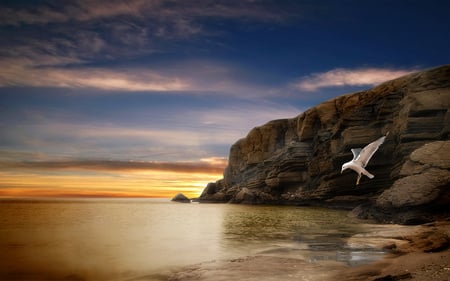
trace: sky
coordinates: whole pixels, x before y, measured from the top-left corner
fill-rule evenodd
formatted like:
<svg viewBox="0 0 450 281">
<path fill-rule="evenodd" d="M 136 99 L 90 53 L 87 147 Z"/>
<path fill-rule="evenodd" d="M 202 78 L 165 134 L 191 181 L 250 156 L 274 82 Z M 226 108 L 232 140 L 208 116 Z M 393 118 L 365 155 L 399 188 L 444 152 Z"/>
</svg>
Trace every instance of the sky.
<svg viewBox="0 0 450 281">
<path fill-rule="evenodd" d="M 231 145 L 255 127 L 274 119 L 295 117 L 310 107 L 340 95 L 370 88 L 385 81 L 413 72 L 450 63 L 450 1 L 429 1 L 345 0 L 340 1 L 286 0 L 233 0 L 223 1 L 201 0 L 151 0 L 5 1 L 0 2 L 0 136 L 0 197 L 171 197 L 180 192 L 192 197 L 198 196 L 207 183 L 221 179 Z"/>
</svg>

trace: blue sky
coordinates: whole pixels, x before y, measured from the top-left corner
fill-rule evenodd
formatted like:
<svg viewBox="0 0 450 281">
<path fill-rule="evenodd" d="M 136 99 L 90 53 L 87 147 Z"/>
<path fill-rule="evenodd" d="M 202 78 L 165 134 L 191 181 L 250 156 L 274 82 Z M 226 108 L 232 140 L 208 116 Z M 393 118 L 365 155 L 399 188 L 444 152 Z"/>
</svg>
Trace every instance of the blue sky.
<svg viewBox="0 0 450 281">
<path fill-rule="evenodd" d="M 98 191 L 90 182 L 96 177 L 103 177 L 105 182 L 121 177 L 113 190 L 103 190 L 101 194 L 124 194 L 130 190 L 125 178 L 132 182 L 139 178 L 142 189 L 135 196 L 157 194 L 155 174 L 174 172 L 181 179 L 185 176 L 185 184 L 166 183 L 167 190 L 198 193 L 207 181 L 220 177 L 231 144 L 245 136 L 250 129 L 273 119 L 294 117 L 311 106 L 339 95 L 364 89 L 411 72 L 450 63 L 450 1 L 440 1 L 225 1 L 194 0 L 174 1 L 160 0 L 96 1 L 0 1 L 0 107 L 0 163 L 3 178 L 0 182 L 0 196 L 32 194 L 39 176 L 45 176 L 48 181 L 67 176 L 85 183 L 86 195 Z M 49 188 L 39 194 L 75 194 L 81 190 L 60 185 Z M 210 177 L 196 175 L 195 184 L 187 184 L 192 167 Z"/>
</svg>

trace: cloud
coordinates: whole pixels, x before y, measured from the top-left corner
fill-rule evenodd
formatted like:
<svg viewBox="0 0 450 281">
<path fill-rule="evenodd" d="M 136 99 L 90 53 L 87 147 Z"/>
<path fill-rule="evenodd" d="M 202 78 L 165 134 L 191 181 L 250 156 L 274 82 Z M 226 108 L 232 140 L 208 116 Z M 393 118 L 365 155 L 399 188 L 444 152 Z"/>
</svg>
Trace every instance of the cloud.
<svg viewBox="0 0 450 281">
<path fill-rule="evenodd" d="M 0 197 L 27 197 L 31 196 L 58 197 L 172 197 L 177 193 L 182 192 L 190 197 L 198 197 L 208 182 L 215 181 L 220 178 L 227 163 L 226 159 L 219 157 L 209 157 L 196 161 L 173 162 L 163 161 L 132 161 L 110 160 L 79 160 L 74 158 L 63 160 L 26 161 L 10 160 L 0 160 Z"/>
<path fill-rule="evenodd" d="M 108 126 L 100 123 L 78 124 L 73 121 L 57 121 L 53 122 L 48 121 L 5 127 L 2 133 L 9 144 L 8 147 L 17 151 L 41 151 L 39 156 L 16 153 L 0 155 L 0 159 L 9 159 L 13 156 L 25 160 L 43 159 L 50 162 L 53 158 L 62 159 L 72 156 L 78 158 L 89 159 L 94 158 L 135 160 L 139 159 L 149 161 L 155 160 L 186 161 L 192 161 L 214 155 L 223 155 L 227 147 L 237 139 L 239 132 L 228 130 L 222 132 L 212 131 L 199 126 L 195 130 L 191 129 L 197 124 L 186 124 L 189 128 L 181 129 L 182 123 L 174 124 L 165 124 L 169 127 L 174 125 L 174 128 L 161 129 L 142 126 L 131 128 L 125 124 L 121 125 Z"/>
<path fill-rule="evenodd" d="M 114 70 L 98 68 L 66 68 L 54 66 L 41 66 L 38 64 L 46 59 L 41 57 L 38 61 L 25 58 L 16 59 L 6 58 L 0 60 L 0 86 L 5 87 L 20 86 L 43 87 L 84 88 L 90 88 L 103 90 L 122 91 L 178 91 L 187 90 L 191 88 L 188 80 L 174 76 L 164 75 L 150 69 L 137 68 L 130 70 L 125 69 L 119 70 Z M 53 57 L 53 60 L 46 61 L 47 64 L 52 63 L 56 64 L 73 61 L 68 59 Z"/>
<path fill-rule="evenodd" d="M 203 50 L 216 46 L 205 46 L 205 42 L 216 42 L 217 40 L 202 40 L 200 49 L 196 38 L 203 37 L 216 38 L 223 33 L 210 24 L 211 19 L 242 21 L 249 23 L 283 22 L 285 18 L 291 17 L 293 13 L 284 7 L 280 7 L 269 1 L 231 1 L 219 2 L 211 0 L 162 1 L 158 0 L 149 1 L 139 0 L 124 1 L 98 0 L 99 1 L 81 0 L 77 1 L 64 1 L 50 4 L 41 1 L 25 5 L 3 4 L 0 10 L 0 28 L 0 37 L 9 38 L 0 42 L 0 87 L 53 87 L 97 89 L 111 91 L 144 92 L 168 92 L 223 93 L 241 97 L 256 93 L 260 96 L 267 94 L 272 90 L 244 81 L 238 68 L 205 61 L 175 62 L 167 62 L 165 69 L 154 64 L 153 58 L 161 54 L 173 54 L 174 58 L 191 48 L 204 54 Z M 124 61 L 128 61 L 126 67 L 121 67 Z M 150 54 L 156 54 L 150 59 Z M 179 68 L 185 71 L 180 73 Z"/>
<path fill-rule="evenodd" d="M 209 158 L 205 158 L 199 159 L 203 162 L 207 163 L 211 165 L 215 165 L 223 167 L 226 167 L 228 163 L 228 162 L 227 158 L 223 157 L 207 157 Z"/>
<path fill-rule="evenodd" d="M 84 65 L 80 59 L 55 55 L 31 55 L 27 57 L 15 58 L 8 57 L 0 59 L 0 87 L 16 87 L 14 86 L 89 89 L 105 91 L 112 93 L 135 92 L 153 92 L 182 93 L 200 95 L 222 95 L 244 99 L 250 99 L 275 96 L 280 94 L 282 88 L 269 87 L 261 84 L 260 81 L 245 80 L 246 72 L 237 66 L 210 60 L 193 60 L 168 62 L 164 65 L 142 66 L 133 65 L 125 67 L 117 66 L 108 68 L 104 67 Z M 308 92 L 316 91 L 322 88 L 350 86 L 372 86 L 417 71 L 417 69 L 366 68 L 352 69 L 337 68 L 326 72 L 307 75 L 288 85 L 283 92 L 288 93 L 293 89 Z"/>
<path fill-rule="evenodd" d="M 101 110 L 96 113 L 109 121 L 93 120 L 87 114 L 65 110 L 57 111 L 45 108 L 38 110 L 23 110 L 4 117 L 12 121 L 2 126 L 2 151 L 0 151 L 0 160 L 16 159 L 27 162 L 40 161 L 67 161 L 73 158 L 82 159 L 114 159 L 127 160 L 192 162 L 211 157 L 227 157 L 230 146 L 245 135 L 253 128 L 274 119 L 293 117 L 301 113 L 301 110 L 293 106 L 260 101 L 240 101 L 236 103 L 230 103 L 191 107 L 179 107 L 159 109 L 157 105 L 146 108 L 144 112 L 134 109 L 122 108 L 123 112 L 107 109 L 107 113 Z M 111 98 L 103 96 L 100 103 Z M 40 152 L 34 154 L 20 152 Z"/>
<path fill-rule="evenodd" d="M 271 120 L 295 117 L 303 111 L 296 107 L 289 105 L 284 105 L 268 102 L 259 101 L 250 103 L 242 102 L 238 104 L 230 104 L 223 106 L 216 106 L 204 109 L 183 109 L 183 115 L 177 115 L 177 109 L 172 112 L 166 110 L 166 113 L 174 116 L 168 124 L 163 123 L 159 124 L 164 128 L 138 127 L 132 128 L 124 126 L 103 126 L 100 124 L 93 124 L 87 125 L 77 124 L 57 123 L 46 127 L 52 130 L 39 129 L 47 135 L 64 132 L 69 134 L 68 139 L 76 139 L 77 134 L 85 139 L 91 139 L 131 140 L 145 142 L 150 145 L 170 147 L 168 146 L 199 148 L 209 145 L 218 145 L 228 147 L 236 141 L 244 136 L 254 127 L 263 125 Z"/>
<path fill-rule="evenodd" d="M 316 91 L 321 88 L 330 87 L 353 86 L 375 85 L 411 73 L 417 70 L 398 70 L 379 68 L 371 68 L 349 69 L 338 68 L 322 73 L 316 73 L 303 77 L 299 81 L 292 84 L 293 88 L 303 91 Z"/>
<path fill-rule="evenodd" d="M 179 93 L 184 92 L 190 95 L 223 95 L 237 97 L 241 99 L 259 97 L 274 96 L 273 89 L 260 85 L 256 82 L 242 80 L 240 75 L 243 71 L 237 67 L 218 62 L 204 60 L 178 61 L 159 66 L 96 67 L 79 64 L 75 66 L 66 66 L 66 64 L 82 63 L 82 61 L 72 58 L 45 55 L 31 58 L 24 57 L 18 58 L 0 58 L 0 87 L 43 87 L 58 88 L 91 89 L 105 91 L 112 93 L 135 92 L 154 92 Z"/>
<path fill-rule="evenodd" d="M 244 21 L 251 23 L 283 22 L 287 18 L 293 17 L 294 13 L 285 7 L 281 7 L 268 1 L 227 1 L 219 3 L 211 0 L 160 1 L 131 0 L 127 1 L 117 0 L 80 0 L 76 1 L 62 1 L 54 3 L 36 2 L 25 5 L 3 4 L 0 10 L 0 26 L 6 27 L 0 30 L 0 36 L 7 38 L 0 43 L 0 53 L 14 54 L 20 58 L 30 53 L 64 56 L 92 61 L 99 60 L 113 60 L 126 57 L 134 57 L 155 52 L 164 53 L 173 51 L 178 52 L 181 40 L 189 40 L 192 46 L 192 40 L 201 36 L 212 37 L 220 36 L 223 31 L 214 29 L 210 24 L 211 19 L 238 21 Z M 205 41 L 201 41 L 203 50 Z M 182 49 L 187 47 L 184 43 Z"/>
<path fill-rule="evenodd" d="M 212 17 L 223 18 L 230 18 L 239 20 L 248 19 L 263 21 L 279 21 L 290 15 L 289 11 L 283 10 L 267 1 L 231 1 L 219 2 L 211 0 L 191 0 L 177 1 L 170 3 L 166 1 L 156 0 L 149 1 L 143 0 L 130 0 L 126 1 L 118 0 L 79 0 L 77 1 L 55 3 L 51 6 L 40 3 L 26 7 L 21 7 L 13 6 L 2 9 L 0 20 L 1 25 L 41 24 L 58 23 L 62 23 L 72 21 L 78 21 L 82 22 L 87 21 L 107 19 L 112 17 L 125 16 L 131 16 L 162 21 L 170 21 L 179 22 L 180 18 L 185 22 L 194 20 L 200 18 L 208 18 Z"/>
<path fill-rule="evenodd" d="M 8 36 L 13 42 L 19 38 L 23 41 L 32 38 L 55 44 L 54 40 L 68 40 L 78 43 L 73 37 L 78 34 L 89 33 L 108 34 L 102 39 L 110 43 L 104 51 L 119 43 L 143 51 L 150 48 L 154 42 L 171 40 L 188 39 L 200 35 L 217 36 L 218 32 L 210 30 L 205 22 L 213 18 L 222 20 L 243 21 L 254 23 L 280 23 L 293 16 L 293 12 L 267 1 L 227 1 L 219 3 L 212 0 L 195 0 L 173 1 L 169 2 L 158 0 L 147 1 L 143 0 L 79 0 L 77 1 L 64 1 L 48 4 L 44 2 L 31 3 L 24 5 L 4 4 L 0 10 L 0 26 L 14 27 L 14 32 Z M 36 32 L 25 32 L 29 28 L 33 28 Z M 167 45 L 165 43 L 162 51 L 166 51 Z M 46 32 L 44 41 L 41 32 Z M 18 36 L 24 31 L 27 36 Z"/>
<path fill-rule="evenodd" d="M 33 161 L 39 161 L 45 159 L 45 154 L 33 152 L 13 151 L 4 150 L 0 150 L 0 161 L 14 161 L 20 159 L 27 159 Z"/>
<path fill-rule="evenodd" d="M 89 20 L 106 18 L 115 16 L 131 14 L 138 14 L 139 8 L 145 4 L 144 1 L 87 1 L 82 0 L 80 1 L 65 2 L 63 6 L 61 3 L 52 5 L 44 5 L 41 3 L 28 5 L 27 7 L 5 7 L 1 14 L 0 24 L 5 25 L 38 24 L 61 23 L 72 21 L 89 21 Z"/>
<path fill-rule="evenodd" d="M 8 169 L 14 169 L 51 170 L 77 170 L 110 171 L 129 171 L 144 170 L 197 173 L 221 173 L 226 166 L 227 162 L 222 159 L 219 162 L 218 158 L 206 158 L 201 161 L 195 162 L 148 162 L 140 161 L 96 160 L 77 160 L 55 161 L 0 161 L 0 167 L 5 170 Z"/>
<path fill-rule="evenodd" d="M 235 105 L 225 108 L 217 108 L 196 113 L 196 119 L 199 124 L 203 124 L 205 128 L 209 128 L 214 131 L 223 133 L 228 131 L 233 134 L 226 140 L 231 140 L 230 144 L 245 136 L 251 129 L 257 126 L 260 126 L 272 120 L 277 119 L 291 118 L 300 114 L 303 110 L 290 105 L 273 104 L 275 103 L 256 102 L 252 104 Z M 187 116 L 191 116 L 189 112 Z"/>
<path fill-rule="evenodd" d="M 83 117 L 76 114 L 67 116 L 63 114 L 49 115 L 43 112 L 39 114 L 42 123 L 33 124 L 28 121 L 29 131 L 34 127 L 37 133 L 41 132 L 45 135 L 67 134 L 67 139 L 77 139 L 77 136 L 81 136 L 85 139 L 95 138 L 102 139 L 125 139 L 142 140 L 152 144 L 158 142 L 162 144 L 179 146 L 217 144 L 231 144 L 245 134 L 254 127 L 262 125 L 270 120 L 294 117 L 304 111 L 294 106 L 261 101 L 246 102 L 242 100 L 238 103 L 225 104 L 206 108 L 183 108 L 183 114 L 177 115 L 180 109 L 164 109 L 165 113 L 173 117 L 168 121 L 161 121 L 158 126 L 141 124 L 139 120 L 134 126 L 122 125 L 118 124 L 114 125 L 100 123 L 83 123 Z M 30 115 L 30 118 L 37 118 L 35 113 Z M 135 118 L 153 118 L 145 116 L 134 117 Z M 156 116 L 163 113 L 155 112 Z"/>
<path fill-rule="evenodd" d="M 91 142 L 99 141 L 103 143 L 108 142 L 110 139 L 112 142 L 129 141 L 129 143 L 146 143 L 150 145 L 179 146 L 200 146 L 210 144 L 227 144 L 230 140 L 229 136 L 216 131 L 216 135 L 208 135 L 211 133 L 208 128 L 195 123 L 195 120 L 176 120 L 171 124 L 166 124 L 174 128 L 163 128 L 141 127 L 128 127 L 124 125 L 83 124 L 76 124 L 68 122 L 61 122 L 49 123 L 37 126 L 35 129 L 39 130 L 43 136 L 47 135 L 56 139 L 73 140 L 83 140 Z M 183 129 L 183 125 L 187 127 Z"/>
</svg>

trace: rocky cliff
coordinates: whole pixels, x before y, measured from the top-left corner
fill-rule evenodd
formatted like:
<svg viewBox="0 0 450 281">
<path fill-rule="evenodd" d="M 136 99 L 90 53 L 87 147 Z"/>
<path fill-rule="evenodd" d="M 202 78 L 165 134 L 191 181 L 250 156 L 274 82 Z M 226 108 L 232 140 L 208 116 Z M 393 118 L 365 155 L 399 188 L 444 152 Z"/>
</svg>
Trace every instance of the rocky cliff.
<svg viewBox="0 0 450 281">
<path fill-rule="evenodd" d="M 369 90 L 341 96 L 318 105 L 291 119 L 274 120 L 251 130 L 246 137 L 237 141 L 230 149 L 228 165 L 221 180 L 207 185 L 200 198 L 200 202 L 225 202 L 255 204 L 289 204 L 304 205 L 315 204 L 346 208 L 355 208 L 352 213 L 361 217 L 374 217 L 384 221 L 410 223 L 426 221 L 439 214 L 448 213 L 450 204 L 450 140 L 450 65 L 413 74 L 389 81 Z M 360 185 L 355 186 L 356 173 L 349 170 L 341 174 L 341 165 L 352 159 L 351 148 L 363 147 L 388 132 L 389 136 L 366 167 L 369 172 L 375 175 L 374 179 L 362 178 Z"/>
</svg>

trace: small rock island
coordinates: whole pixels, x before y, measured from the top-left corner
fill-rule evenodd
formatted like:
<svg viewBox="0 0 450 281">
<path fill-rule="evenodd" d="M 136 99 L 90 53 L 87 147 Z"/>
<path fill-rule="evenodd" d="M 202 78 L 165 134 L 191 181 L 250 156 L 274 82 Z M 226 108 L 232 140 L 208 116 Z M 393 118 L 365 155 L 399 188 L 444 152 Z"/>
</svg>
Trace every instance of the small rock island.
<svg viewBox="0 0 450 281">
<path fill-rule="evenodd" d="M 177 195 L 173 197 L 171 201 L 183 203 L 191 203 L 191 200 L 183 194 L 182 193 L 178 193 Z"/>
</svg>

